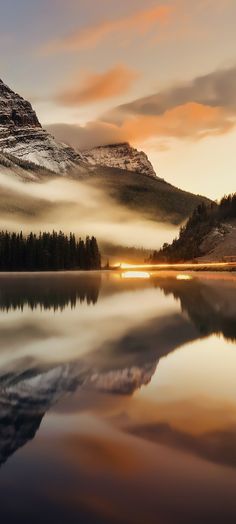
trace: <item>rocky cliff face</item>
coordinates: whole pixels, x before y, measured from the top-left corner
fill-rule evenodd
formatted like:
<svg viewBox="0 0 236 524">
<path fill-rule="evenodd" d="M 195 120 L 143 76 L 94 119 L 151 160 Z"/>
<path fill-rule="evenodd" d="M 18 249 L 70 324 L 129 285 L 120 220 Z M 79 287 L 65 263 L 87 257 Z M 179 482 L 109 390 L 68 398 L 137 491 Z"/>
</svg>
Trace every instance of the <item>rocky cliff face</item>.
<svg viewBox="0 0 236 524">
<path fill-rule="evenodd" d="M 57 173 L 63 173 L 78 166 L 82 167 L 83 160 L 81 155 L 72 148 L 64 144 L 59 143 L 48 133 L 43 129 L 30 103 L 14 92 L 0 80 L 0 150 L 4 153 L 9 153 L 22 160 L 34 163 Z"/>
<path fill-rule="evenodd" d="M 83 153 L 84 158 L 92 165 L 97 165 L 101 166 L 118 168 L 125 171 L 129 171 L 146 175 L 152 177 L 157 178 L 156 174 L 146 154 L 132 147 L 127 142 L 122 144 L 117 144 L 105 146 L 101 146 L 90 150 Z"/>
<path fill-rule="evenodd" d="M 233 220 L 221 223 L 213 227 L 210 232 L 206 235 L 200 245 L 200 255 L 197 259 L 201 262 L 217 261 L 222 262 L 222 261 L 230 263 L 236 261 L 236 221 L 234 218 Z"/>
</svg>

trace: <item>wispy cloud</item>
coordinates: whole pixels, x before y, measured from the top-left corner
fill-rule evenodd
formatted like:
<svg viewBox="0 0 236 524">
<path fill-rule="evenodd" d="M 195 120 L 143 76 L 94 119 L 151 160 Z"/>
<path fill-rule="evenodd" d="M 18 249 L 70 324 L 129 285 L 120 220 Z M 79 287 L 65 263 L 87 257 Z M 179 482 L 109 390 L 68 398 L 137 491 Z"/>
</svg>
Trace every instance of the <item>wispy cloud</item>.
<svg viewBox="0 0 236 524">
<path fill-rule="evenodd" d="M 163 138 L 174 139 L 188 139 L 196 141 L 211 136 L 222 135 L 232 130 L 236 123 L 236 115 L 234 120 L 225 113 L 223 109 L 203 105 L 195 103 L 188 103 L 169 110 L 158 116 L 154 115 L 137 115 L 133 117 L 127 117 L 121 125 L 113 123 L 97 121 L 89 122 L 84 126 L 70 125 L 60 124 L 48 126 L 49 131 L 53 133 L 58 139 L 81 149 L 88 149 L 95 146 L 127 141 L 133 144 L 140 144 L 152 140 L 162 140 Z"/>
<path fill-rule="evenodd" d="M 135 100 L 133 102 L 116 107 L 103 117 L 104 122 L 115 125 L 121 130 L 130 135 L 130 139 L 143 139 L 157 135 L 179 138 L 188 137 L 192 139 L 199 139 L 210 135 L 223 134 L 232 129 L 236 123 L 236 66 L 227 69 L 217 70 L 208 74 L 194 78 L 191 82 L 176 85 L 146 97 Z"/>
<path fill-rule="evenodd" d="M 115 197 L 109 197 L 105 182 L 99 179 L 99 184 L 95 176 L 86 182 L 76 179 L 75 171 L 75 180 L 64 177 L 54 178 L 47 182 L 40 184 L 22 182 L 14 176 L 10 177 L 0 173 L 0 191 L 3 196 L 0 208 L 1 228 L 15 230 L 20 226 L 24 232 L 59 229 L 69 232 L 73 230 L 78 236 L 96 235 L 100 242 L 126 246 L 135 246 L 153 249 L 167 241 L 172 240 L 177 230 L 176 226 L 161 223 L 149 219 L 146 213 L 133 211 L 120 204 Z M 172 216 L 165 215 L 165 219 L 173 220 Z"/>
<path fill-rule="evenodd" d="M 97 24 L 92 25 L 61 38 L 49 42 L 40 49 L 46 55 L 61 52 L 72 52 L 83 49 L 92 48 L 96 46 L 108 38 L 117 34 L 121 36 L 125 33 L 129 32 L 129 39 L 137 36 L 141 36 L 146 34 L 158 24 L 165 24 L 171 17 L 173 10 L 172 6 L 161 5 L 143 10 L 137 11 L 129 15 L 120 18 L 104 20 Z"/>
<path fill-rule="evenodd" d="M 47 130 L 60 141 L 68 144 L 75 148 L 82 150 L 90 149 L 90 148 L 102 145 L 108 145 L 114 143 L 119 143 L 127 139 L 126 138 L 122 130 L 116 125 L 98 121 L 92 121 L 83 126 L 75 124 L 58 123 L 46 126 Z"/>
<path fill-rule="evenodd" d="M 72 85 L 58 93 L 55 97 L 55 101 L 61 105 L 70 106 L 75 106 L 78 104 L 86 104 L 108 99 L 118 96 L 127 92 L 133 84 L 138 75 L 138 73 L 122 65 L 118 65 L 100 74 L 91 74 L 86 76 L 82 82 L 78 82 L 78 78 L 73 79 Z"/>
<path fill-rule="evenodd" d="M 195 77 L 192 81 L 174 85 L 159 92 L 136 100 L 132 102 L 118 107 L 106 117 L 113 121 L 123 119 L 128 115 L 161 115 L 166 111 L 188 103 L 195 103 L 214 107 L 231 108 L 231 110 L 236 108 L 236 65 L 230 68 L 217 70 L 202 76 Z"/>
</svg>

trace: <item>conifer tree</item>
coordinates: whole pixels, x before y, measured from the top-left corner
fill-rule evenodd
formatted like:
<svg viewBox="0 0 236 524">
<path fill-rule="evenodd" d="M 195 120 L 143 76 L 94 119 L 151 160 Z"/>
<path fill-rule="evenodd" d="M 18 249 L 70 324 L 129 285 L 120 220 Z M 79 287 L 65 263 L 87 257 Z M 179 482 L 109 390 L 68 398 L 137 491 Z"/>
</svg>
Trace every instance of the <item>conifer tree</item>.
<svg viewBox="0 0 236 524">
<path fill-rule="evenodd" d="M 85 242 L 81 238 L 77 242 L 74 234 L 66 235 L 61 231 L 58 233 L 54 231 L 51 233 L 41 232 L 38 236 L 31 232 L 26 238 L 22 233 L 11 233 L 2 231 L 0 234 L 0 271 L 41 271 L 79 269 L 87 270 L 94 269 L 100 269 L 101 265 L 101 258 L 98 246 L 95 237 L 87 237 Z"/>
</svg>

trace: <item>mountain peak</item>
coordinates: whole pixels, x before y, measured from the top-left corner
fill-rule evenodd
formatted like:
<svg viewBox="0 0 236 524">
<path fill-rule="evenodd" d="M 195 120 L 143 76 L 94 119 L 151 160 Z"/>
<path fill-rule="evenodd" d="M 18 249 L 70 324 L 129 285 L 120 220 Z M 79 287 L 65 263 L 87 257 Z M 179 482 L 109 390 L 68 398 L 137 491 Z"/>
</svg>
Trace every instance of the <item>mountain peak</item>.
<svg viewBox="0 0 236 524">
<path fill-rule="evenodd" d="M 99 165 L 105 167 L 111 167 L 123 170 L 142 174 L 156 178 L 158 178 L 154 170 L 152 165 L 147 156 L 143 151 L 139 151 L 133 147 L 127 142 L 119 143 L 96 147 L 83 153 L 83 155 L 89 164 L 94 165 Z"/>
<path fill-rule="evenodd" d="M 43 129 L 34 110 L 29 102 L 13 91 L 2 81 L 0 81 L 0 151 L 13 155 L 20 160 L 32 162 L 57 173 L 63 173 L 68 171 L 73 168 L 78 167 L 82 162 L 82 156 L 72 148 L 64 144 L 59 143 L 48 133 Z"/>
<path fill-rule="evenodd" d="M 104 148 L 108 149 L 118 147 L 116 148 L 121 147 L 127 147 L 131 148 L 132 147 L 128 141 L 124 142 L 119 142 L 105 145 L 101 145 L 93 148 L 91 149 L 99 149 Z"/>
<path fill-rule="evenodd" d="M 41 127 L 35 112 L 32 107 L 31 104 L 13 91 L 2 81 L 0 83 L 0 124 L 2 129 L 0 131 L 0 139 L 6 136 L 7 132 L 9 132 L 15 128 L 21 128 L 26 126 L 42 128 Z"/>
</svg>

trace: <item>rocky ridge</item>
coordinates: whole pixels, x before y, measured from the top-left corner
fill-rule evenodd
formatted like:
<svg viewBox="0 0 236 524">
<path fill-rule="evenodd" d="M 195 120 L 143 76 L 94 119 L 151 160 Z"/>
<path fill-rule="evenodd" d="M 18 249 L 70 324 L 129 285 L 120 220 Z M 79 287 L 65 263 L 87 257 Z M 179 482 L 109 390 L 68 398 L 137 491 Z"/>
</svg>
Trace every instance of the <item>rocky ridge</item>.
<svg viewBox="0 0 236 524">
<path fill-rule="evenodd" d="M 128 143 L 119 143 L 121 144 L 116 144 L 104 146 L 100 146 L 84 152 L 82 156 L 86 159 L 88 163 L 94 166 L 113 167 L 121 170 L 139 173 L 152 177 L 157 178 L 157 176 L 150 161 L 145 153 L 134 148 Z"/>
<path fill-rule="evenodd" d="M 200 250 L 201 254 L 198 258 L 199 262 L 210 261 L 216 261 L 225 262 L 236 261 L 236 220 L 230 221 L 223 223 L 218 226 L 213 228 L 206 236 L 200 245 Z"/>
</svg>

